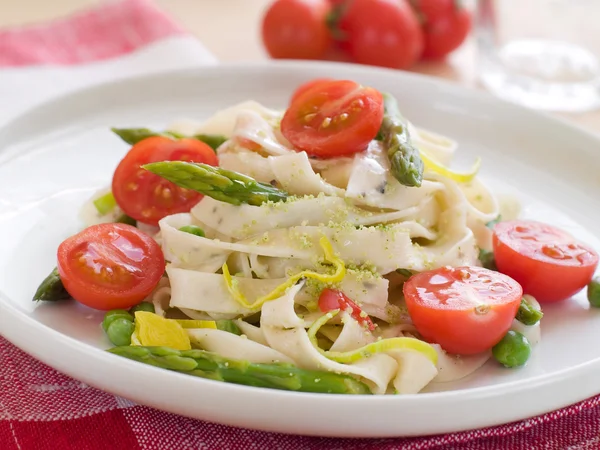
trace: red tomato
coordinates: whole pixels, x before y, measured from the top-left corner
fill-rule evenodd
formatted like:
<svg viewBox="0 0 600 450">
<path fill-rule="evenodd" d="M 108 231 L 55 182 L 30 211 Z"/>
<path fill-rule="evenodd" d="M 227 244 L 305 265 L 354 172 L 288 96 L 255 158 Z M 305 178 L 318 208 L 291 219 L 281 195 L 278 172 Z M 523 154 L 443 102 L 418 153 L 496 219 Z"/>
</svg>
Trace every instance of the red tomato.
<svg viewBox="0 0 600 450">
<path fill-rule="evenodd" d="M 290 104 L 294 102 L 299 96 L 310 90 L 327 82 L 332 81 L 332 79 L 328 78 L 317 78 L 304 83 L 297 88 L 291 97 Z"/>
<path fill-rule="evenodd" d="M 432 21 L 451 14 L 456 7 L 456 0 L 411 0 L 412 6 L 421 14 L 424 21 Z"/>
<path fill-rule="evenodd" d="M 509 329 L 519 307 L 522 294 L 521 286 L 514 280 L 503 274 L 479 267 L 445 267 L 414 275 L 402 286 L 409 314 L 419 333 L 428 341 L 437 343 L 450 353 L 467 355 L 479 353 L 489 349 L 499 342 Z"/>
<path fill-rule="evenodd" d="M 367 314 L 363 312 L 361 308 L 341 291 L 330 289 L 324 289 L 321 293 L 318 303 L 319 307 L 322 312 L 327 312 L 338 309 L 349 312 L 352 318 L 371 331 L 375 329 L 373 322 Z"/>
<path fill-rule="evenodd" d="M 157 225 L 158 221 L 168 215 L 188 211 L 204 197 L 197 192 L 179 187 L 175 184 L 145 170 L 140 167 L 147 163 L 163 161 L 187 161 L 217 165 L 219 161 L 213 150 L 206 144 L 194 139 L 171 140 L 165 137 L 150 137 L 135 144 L 119 164 L 113 175 L 112 192 L 118 204 L 125 213 L 140 222 L 152 225 Z"/>
<path fill-rule="evenodd" d="M 493 240 L 494 254 L 498 270 L 512 277 L 522 285 L 524 292 L 533 296 L 540 302 L 554 302 L 569 298 L 585 287 L 591 280 L 598 264 L 599 256 L 594 250 L 578 242 L 569 234 L 552 226 L 537 222 L 527 221 L 508 221 L 499 223 L 494 227 Z"/>
<path fill-rule="evenodd" d="M 348 51 L 353 60 L 357 63 L 403 69 L 410 67 L 419 59 L 423 50 L 424 41 L 423 34 L 417 17 L 406 0 L 355 0 L 347 4 L 348 8 L 343 14 L 338 25 L 340 32 L 345 36 L 346 42 L 344 46 Z"/>
<path fill-rule="evenodd" d="M 92 308 L 106 310 L 121 308 L 125 309 L 136 305 L 152 292 L 164 273 L 165 267 L 165 260 L 161 249 L 154 239 L 130 225 L 115 223 L 106 223 L 92 226 L 67 239 L 59 246 L 57 254 L 60 278 L 67 291 L 77 301 Z"/>
<path fill-rule="evenodd" d="M 464 41 L 470 32 L 471 26 L 471 13 L 465 8 L 455 7 L 448 14 L 434 18 L 426 17 L 424 26 L 425 38 L 425 46 L 423 52 L 423 57 L 431 59 L 441 59 L 459 47 Z"/>
<path fill-rule="evenodd" d="M 309 59 L 319 59 L 323 57 L 332 43 L 329 30 L 326 21 L 327 17 L 331 10 L 331 6 L 327 0 L 277 0 L 268 9 L 263 19 L 262 28 L 262 36 L 263 42 L 270 56 L 274 58 Z"/>
<path fill-rule="evenodd" d="M 256 152 L 257 151 L 261 150 L 261 145 L 251 140 L 244 138 L 237 137 L 235 139 L 240 146 L 248 150 Z"/>
<path fill-rule="evenodd" d="M 384 109 L 382 94 L 375 89 L 361 86 L 351 80 L 324 82 L 298 96 L 285 113 L 281 123 L 281 132 L 296 149 L 305 151 L 310 155 L 320 157 L 330 157 L 350 154 L 362 151 L 377 134 L 382 122 Z"/>
</svg>

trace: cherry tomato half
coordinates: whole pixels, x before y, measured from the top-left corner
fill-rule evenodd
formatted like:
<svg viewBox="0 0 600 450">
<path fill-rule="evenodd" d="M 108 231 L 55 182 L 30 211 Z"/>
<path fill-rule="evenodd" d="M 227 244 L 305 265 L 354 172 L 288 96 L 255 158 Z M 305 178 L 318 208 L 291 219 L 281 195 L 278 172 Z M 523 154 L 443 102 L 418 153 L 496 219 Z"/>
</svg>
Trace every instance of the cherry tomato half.
<svg viewBox="0 0 600 450">
<path fill-rule="evenodd" d="M 347 49 L 353 60 L 358 63 L 402 69 L 406 69 L 415 63 L 422 54 L 424 42 L 423 33 L 417 17 L 406 0 L 353 0 L 347 4 L 347 8 L 338 23 L 338 27 L 345 40 L 343 47 Z"/>
<path fill-rule="evenodd" d="M 569 298 L 585 287 L 591 280 L 598 265 L 599 257 L 597 252 L 576 240 L 569 234 L 559 229 L 546 224 L 530 221 L 508 221 L 499 223 L 494 227 L 493 238 L 494 257 L 499 271 L 512 277 L 522 285 L 524 292 L 533 296 L 540 302 L 554 302 Z"/>
<path fill-rule="evenodd" d="M 291 97 L 290 104 L 294 102 L 301 95 L 310 90 L 325 83 L 329 82 L 334 80 L 327 78 L 317 78 L 304 83 L 297 88 Z"/>
<path fill-rule="evenodd" d="M 499 342 L 509 329 L 518 309 L 522 295 L 522 288 L 516 281 L 503 274 L 479 267 L 444 267 L 414 275 L 402 286 L 409 314 L 416 328 L 423 337 L 430 342 L 437 343 L 450 353 L 467 355 L 479 353 L 489 349 Z"/>
<path fill-rule="evenodd" d="M 218 162 L 217 156 L 207 144 L 194 139 L 173 140 L 165 137 L 151 137 L 141 141 L 134 145 L 119 164 L 113 175 L 112 186 L 112 192 L 118 204 L 125 213 L 136 220 L 149 225 L 157 225 L 159 220 L 166 216 L 177 213 L 187 212 L 202 199 L 202 195 L 194 191 L 182 188 L 159 176 L 151 173 L 140 167 L 145 164 L 162 161 L 186 161 L 209 164 L 216 166 Z"/>
<path fill-rule="evenodd" d="M 376 135 L 382 123 L 384 110 L 382 94 L 375 89 L 361 86 L 353 81 L 342 80 L 321 83 L 298 96 L 286 111 L 281 122 L 281 132 L 296 149 L 305 151 L 310 155 L 320 157 L 329 157 L 345 155 L 363 151 Z"/>
<path fill-rule="evenodd" d="M 363 312 L 361 308 L 341 291 L 327 288 L 321 292 L 318 303 L 319 307 L 322 312 L 327 312 L 339 309 L 345 311 L 349 311 L 351 317 L 371 331 L 375 329 L 373 322 L 367 314 Z"/>
<path fill-rule="evenodd" d="M 59 246 L 57 254 L 59 274 L 62 282 L 69 294 L 77 301 L 92 308 L 106 310 L 121 308 L 126 309 L 137 304 L 150 294 L 164 274 L 165 262 L 161 248 L 154 239 L 130 225 L 114 223 L 107 223 L 92 226 L 67 239 Z"/>
<path fill-rule="evenodd" d="M 263 19 L 262 28 L 262 36 L 263 42 L 270 56 L 274 58 L 309 59 L 321 59 L 332 44 L 332 41 L 326 21 L 328 15 L 331 10 L 331 6 L 327 0 L 277 0 L 268 9 Z"/>
</svg>

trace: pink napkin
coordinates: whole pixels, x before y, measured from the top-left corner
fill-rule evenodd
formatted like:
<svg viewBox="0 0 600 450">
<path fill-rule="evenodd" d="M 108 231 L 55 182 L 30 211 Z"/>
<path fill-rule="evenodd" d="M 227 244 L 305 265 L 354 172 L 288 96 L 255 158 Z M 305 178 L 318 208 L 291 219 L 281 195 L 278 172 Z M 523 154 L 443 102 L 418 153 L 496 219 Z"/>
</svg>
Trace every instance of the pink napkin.
<svg viewBox="0 0 600 450">
<path fill-rule="evenodd" d="M 600 396 L 567 408 L 525 421 L 492 428 L 430 437 L 358 440 L 305 437 L 239 429 L 186 418 L 143 406 L 98 390 L 62 374 L 27 355 L 0 337 L 0 441 L 2 450 L 59 449 L 91 450 L 96 449 L 257 449 L 306 450 L 327 448 L 338 449 L 436 449 L 440 450 L 479 449 L 567 449 L 600 448 Z M 39 102 L 66 91 L 114 78 L 214 63 L 214 59 L 199 42 L 190 36 L 147 0 L 124 0 L 116 3 L 109 3 L 67 19 L 45 25 L 0 32 L 0 123 Z"/>
</svg>

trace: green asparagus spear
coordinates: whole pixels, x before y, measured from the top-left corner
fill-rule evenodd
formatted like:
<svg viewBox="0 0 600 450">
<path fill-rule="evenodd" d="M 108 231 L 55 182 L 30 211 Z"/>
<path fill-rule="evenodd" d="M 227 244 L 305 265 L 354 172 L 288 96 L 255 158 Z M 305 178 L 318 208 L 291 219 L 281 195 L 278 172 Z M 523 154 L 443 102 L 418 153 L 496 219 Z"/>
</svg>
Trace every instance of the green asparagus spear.
<svg viewBox="0 0 600 450">
<path fill-rule="evenodd" d="M 301 369 L 291 364 L 256 364 L 245 361 L 227 359 L 216 354 L 200 350 L 190 350 L 180 351 L 165 347 L 122 346 L 109 349 L 111 353 L 154 366 L 204 378 L 252 386 L 295 391 L 340 394 L 369 394 L 370 390 L 365 384 L 349 376 L 334 373 Z"/>
<path fill-rule="evenodd" d="M 55 267 L 52 271 L 42 282 L 36 291 L 33 297 L 33 301 L 55 301 L 69 299 L 70 296 L 64 287 L 59 275 L 57 267 Z"/>
<path fill-rule="evenodd" d="M 171 139 L 176 138 L 175 139 L 184 137 L 185 136 L 176 133 L 170 132 L 158 132 L 151 130 L 147 128 L 132 128 L 126 129 L 114 128 L 110 129 L 116 134 L 125 142 L 131 145 L 133 145 L 147 138 L 159 136 L 171 138 Z"/>
<path fill-rule="evenodd" d="M 112 128 L 110 129 L 121 138 L 125 142 L 131 145 L 133 145 L 146 138 L 158 136 L 167 137 L 173 139 L 192 138 L 203 142 L 210 146 L 214 150 L 215 150 L 228 139 L 226 137 L 219 135 L 199 134 L 191 136 L 186 136 L 182 134 L 171 131 L 158 132 L 145 128 L 130 128 L 128 129 Z"/>
<path fill-rule="evenodd" d="M 516 316 L 517 320 L 525 325 L 530 326 L 535 324 L 542 319 L 543 315 L 542 311 L 535 308 L 527 301 L 527 296 L 523 296 L 518 310 Z"/>
<path fill-rule="evenodd" d="M 205 164 L 179 161 L 163 161 L 144 165 L 143 168 L 168 180 L 179 186 L 196 191 L 220 201 L 236 205 L 244 203 L 257 206 L 269 201 L 277 202 L 285 200 L 289 197 L 287 193 L 268 184 L 258 182 L 252 178 L 242 174 Z"/>
<path fill-rule="evenodd" d="M 228 139 L 223 136 L 219 135 L 197 134 L 193 136 L 193 138 L 203 142 L 210 146 L 214 150 L 218 150 L 216 149 Z"/>
<path fill-rule="evenodd" d="M 398 108 L 397 103 L 394 97 L 388 94 L 383 94 L 384 98 L 385 113 L 380 131 L 386 146 L 391 165 L 390 171 L 395 178 L 403 185 L 411 187 L 420 187 L 422 182 L 424 166 L 418 149 L 412 144 L 407 125 Z"/>
</svg>

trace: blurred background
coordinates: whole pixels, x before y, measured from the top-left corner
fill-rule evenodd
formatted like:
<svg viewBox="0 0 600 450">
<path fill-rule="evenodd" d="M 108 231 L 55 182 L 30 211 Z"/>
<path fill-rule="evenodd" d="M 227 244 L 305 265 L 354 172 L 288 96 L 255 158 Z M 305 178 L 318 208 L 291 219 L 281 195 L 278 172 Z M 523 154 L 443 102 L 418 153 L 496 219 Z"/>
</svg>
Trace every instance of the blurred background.
<svg viewBox="0 0 600 450">
<path fill-rule="evenodd" d="M 600 70 L 597 57 L 600 53 L 600 31 L 595 19 L 600 12 L 600 0 L 273 0 L 154 0 L 155 4 L 198 39 L 220 62 L 259 61 L 270 57 L 338 60 L 389 67 L 437 76 L 469 86 L 485 89 L 502 98 L 532 108 L 554 112 L 600 132 L 599 94 Z M 65 17 L 77 11 L 102 4 L 108 0 L 0 0 L 0 27 L 18 27 Z"/>
</svg>

